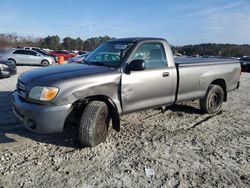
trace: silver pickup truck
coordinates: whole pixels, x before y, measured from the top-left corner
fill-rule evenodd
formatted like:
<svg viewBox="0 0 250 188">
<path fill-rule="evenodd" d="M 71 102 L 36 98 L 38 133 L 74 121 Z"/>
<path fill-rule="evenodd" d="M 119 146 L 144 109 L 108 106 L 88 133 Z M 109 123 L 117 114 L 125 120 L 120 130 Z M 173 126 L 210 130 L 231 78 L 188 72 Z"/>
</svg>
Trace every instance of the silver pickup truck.
<svg viewBox="0 0 250 188">
<path fill-rule="evenodd" d="M 74 64 L 37 69 L 22 74 L 18 79 L 17 87 L 12 96 L 13 110 L 15 115 L 28 129 L 36 132 L 53 133 L 63 131 L 65 124 L 77 124 L 79 128 L 79 139 L 82 146 L 95 146 L 106 140 L 110 120 L 112 120 L 112 126 L 116 131 L 120 131 L 120 115 L 148 109 L 172 105 L 179 102 L 189 100 L 199 99 L 201 110 L 210 114 L 215 114 L 219 112 L 223 103 L 227 100 L 228 92 L 238 88 L 241 70 L 239 61 L 220 59 L 194 58 L 177 58 L 175 62 L 170 46 L 166 40 L 158 38 L 125 38 L 111 40 L 102 44 L 98 47 L 80 64 Z"/>
</svg>

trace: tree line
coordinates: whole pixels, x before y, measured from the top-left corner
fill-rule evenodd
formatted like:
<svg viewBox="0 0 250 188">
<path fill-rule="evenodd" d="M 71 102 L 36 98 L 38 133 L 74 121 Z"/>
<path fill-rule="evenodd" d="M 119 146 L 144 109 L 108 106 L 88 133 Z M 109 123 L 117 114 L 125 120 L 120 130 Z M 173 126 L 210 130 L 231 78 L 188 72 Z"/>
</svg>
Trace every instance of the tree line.
<svg viewBox="0 0 250 188">
<path fill-rule="evenodd" d="M 0 48 L 9 47 L 23 47 L 27 46 L 32 47 L 37 47 L 49 49 L 54 50 L 78 50 L 91 51 L 96 48 L 99 44 L 103 42 L 111 39 L 111 37 L 107 36 L 108 35 L 97 37 L 92 37 L 85 40 L 82 39 L 78 37 L 75 39 L 70 37 L 66 37 L 61 40 L 59 36 L 58 35 L 48 36 L 44 38 L 39 38 L 31 36 L 19 36 L 15 34 L 0 34 Z"/>
<path fill-rule="evenodd" d="M 19 36 L 15 34 L 0 34 L 0 48 L 5 47 L 22 47 L 29 46 L 34 47 L 47 48 L 53 50 L 76 50 L 91 51 L 97 47 L 101 43 L 112 38 L 106 35 L 98 37 L 92 37 L 85 40 L 78 37 L 75 39 L 70 37 L 66 37 L 61 40 L 59 36 L 55 35 L 49 36 L 43 38 L 39 38 L 31 36 Z M 234 57 L 250 56 L 250 45 L 246 44 L 242 45 L 230 44 L 222 44 L 209 43 L 205 44 L 190 45 L 178 46 L 172 46 L 172 50 L 176 53 L 181 53 L 181 54 L 190 56 L 199 54 L 200 56 L 207 55 L 217 56 Z"/>
<path fill-rule="evenodd" d="M 212 56 L 234 57 L 250 56 L 250 45 L 246 44 L 241 45 L 233 44 L 222 44 L 209 43 L 205 44 L 192 45 L 176 46 L 172 46 L 172 48 L 175 53 L 181 53 L 181 54 L 190 56 L 199 54 L 201 56 L 207 55 Z"/>
</svg>

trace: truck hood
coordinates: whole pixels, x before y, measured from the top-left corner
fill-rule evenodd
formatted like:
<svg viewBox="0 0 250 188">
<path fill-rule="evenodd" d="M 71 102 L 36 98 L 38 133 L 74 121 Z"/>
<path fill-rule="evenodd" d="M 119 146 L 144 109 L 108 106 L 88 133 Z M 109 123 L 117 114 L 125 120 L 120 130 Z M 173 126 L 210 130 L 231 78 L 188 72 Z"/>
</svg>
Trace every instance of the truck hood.
<svg viewBox="0 0 250 188">
<path fill-rule="evenodd" d="M 81 64 L 70 64 L 66 65 L 56 66 L 51 67 L 35 69 L 24 73 L 20 75 L 19 80 L 23 83 L 25 84 L 32 83 L 32 85 L 37 82 L 40 82 L 40 84 L 51 83 L 55 81 L 78 77 L 81 77 L 94 74 L 102 73 L 106 72 L 110 70 L 110 68 L 102 66 L 87 65 Z"/>
</svg>

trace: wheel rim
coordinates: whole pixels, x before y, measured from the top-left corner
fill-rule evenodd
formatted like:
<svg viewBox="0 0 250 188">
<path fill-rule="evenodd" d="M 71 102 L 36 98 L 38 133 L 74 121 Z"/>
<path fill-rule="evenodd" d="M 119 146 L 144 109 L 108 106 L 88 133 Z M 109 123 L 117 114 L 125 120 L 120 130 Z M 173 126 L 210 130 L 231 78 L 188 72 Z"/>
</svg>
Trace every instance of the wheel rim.
<svg viewBox="0 0 250 188">
<path fill-rule="evenodd" d="M 97 122 L 96 129 L 96 133 L 97 141 L 98 139 L 100 143 L 101 142 L 105 140 L 106 138 L 107 133 L 108 129 L 108 127 L 107 123 L 108 123 L 107 119 L 107 115 L 104 111 L 99 117 Z"/>
<path fill-rule="evenodd" d="M 48 62 L 44 61 L 42 63 L 43 66 L 48 66 Z"/>
<path fill-rule="evenodd" d="M 15 61 L 13 60 L 8 60 L 11 62 L 14 64 L 15 64 Z"/>
<path fill-rule="evenodd" d="M 209 106 L 212 111 L 216 111 L 220 109 L 219 108 L 221 107 L 222 100 L 222 96 L 219 94 L 221 93 L 215 92 L 211 95 L 209 102 Z"/>
</svg>

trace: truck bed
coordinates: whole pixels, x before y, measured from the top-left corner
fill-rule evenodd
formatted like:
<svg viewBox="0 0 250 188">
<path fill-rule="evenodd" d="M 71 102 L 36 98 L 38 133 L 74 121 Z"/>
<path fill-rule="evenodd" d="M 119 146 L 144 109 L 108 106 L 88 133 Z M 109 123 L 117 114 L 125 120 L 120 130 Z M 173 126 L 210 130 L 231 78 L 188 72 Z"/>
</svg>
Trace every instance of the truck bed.
<svg viewBox="0 0 250 188">
<path fill-rule="evenodd" d="M 238 60 L 230 59 L 206 58 L 194 58 L 180 57 L 176 57 L 175 62 L 177 70 L 177 88 L 175 100 L 177 102 L 183 101 L 189 99 L 195 99 L 204 97 L 209 86 L 211 84 L 216 80 L 224 80 L 226 85 L 226 91 L 230 91 L 236 88 L 237 86 L 240 75 L 240 65 Z"/>
<path fill-rule="evenodd" d="M 175 57 L 175 63 L 180 65 L 185 64 L 196 64 L 207 63 L 211 64 L 216 63 L 235 63 L 239 62 L 238 60 L 234 59 L 230 59 L 214 58 L 210 58 L 194 57 Z"/>
</svg>

